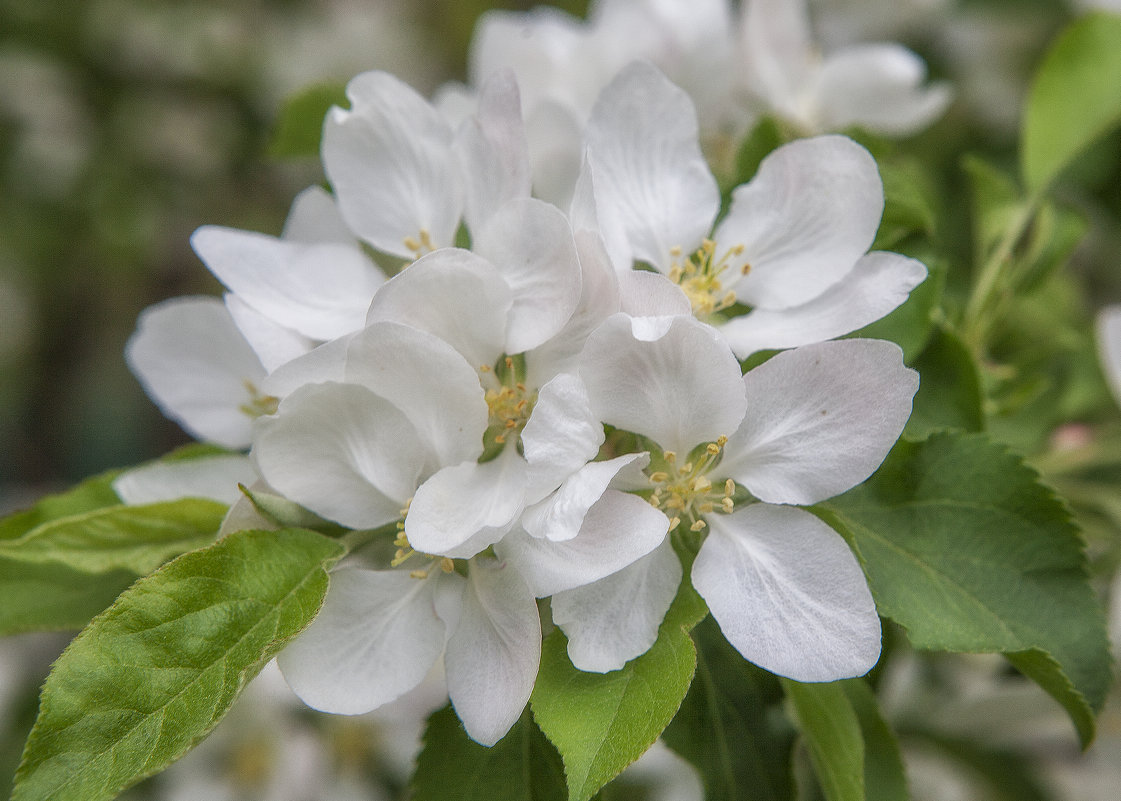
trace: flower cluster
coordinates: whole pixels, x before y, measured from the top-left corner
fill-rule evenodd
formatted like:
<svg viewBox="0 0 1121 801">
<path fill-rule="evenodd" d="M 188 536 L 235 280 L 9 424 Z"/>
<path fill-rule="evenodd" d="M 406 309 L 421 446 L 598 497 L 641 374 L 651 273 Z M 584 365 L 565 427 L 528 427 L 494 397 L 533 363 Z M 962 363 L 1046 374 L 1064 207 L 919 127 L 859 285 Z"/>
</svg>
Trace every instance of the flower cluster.
<svg viewBox="0 0 1121 801">
<path fill-rule="evenodd" d="M 919 381 L 895 344 L 870 339 L 837 339 L 894 310 L 926 275 L 922 264 L 894 253 L 868 253 L 884 206 L 882 188 L 873 159 L 850 139 L 832 135 L 796 141 L 773 152 L 720 216 L 720 193 L 702 155 L 694 102 L 655 67 L 641 60 L 624 67 L 598 94 L 579 142 L 580 170 L 566 209 L 533 196 L 529 137 L 514 74 L 497 70 L 480 88 L 476 108 L 456 122 L 388 73 L 363 73 L 348 85 L 349 109 L 333 108 L 325 123 L 321 154 L 333 194 L 314 187 L 297 197 L 281 237 L 206 226 L 191 239 L 197 254 L 228 290 L 224 299 L 180 298 L 146 311 L 127 350 L 129 363 L 155 401 L 194 436 L 249 454 L 165 464 L 128 473 L 116 483 L 122 498 L 138 502 L 175 494 L 212 495 L 234 503 L 224 529 L 275 526 L 257 511 L 269 497 L 345 528 L 350 554 L 335 570 L 319 617 L 280 654 L 279 665 L 296 694 L 317 710 L 355 715 L 379 707 L 415 687 L 442 657 L 450 699 L 472 739 L 496 743 L 520 716 L 537 679 L 543 623 L 564 630 L 572 663 L 584 671 L 611 672 L 649 649 L 683 581 L 697 589 L 730 643 L 749 660 L 778 674 L 810 683 L 860 675 L 876 664 L 880 649 L 880 622 L 860 566 L 842 538 L 807 507 L 860 484 L 877 468 L 903 429 Z M 763 350 L 785 350 L 745 372 L 740 360 Z"/>
</svg>

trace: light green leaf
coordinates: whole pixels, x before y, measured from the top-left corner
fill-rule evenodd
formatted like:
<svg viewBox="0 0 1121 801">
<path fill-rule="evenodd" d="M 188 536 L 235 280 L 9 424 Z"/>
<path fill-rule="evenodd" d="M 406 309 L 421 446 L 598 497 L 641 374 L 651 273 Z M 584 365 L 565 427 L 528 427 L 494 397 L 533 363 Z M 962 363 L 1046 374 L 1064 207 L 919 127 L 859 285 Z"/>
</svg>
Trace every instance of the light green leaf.
<svg viewBox="0 0 1121 801">
<path fill-rule="evenodd" d="M 79 629 L 112 603 L 115 598 L 137 579 L 137 575 L 131 571 L 119 570 L 96 574 L 81 572 L 59 564 L 31 564 L 0 556 L 0 593 L 3 599 L 0 603 L 0 636 L 36 631 Z"/>
<path fill-rule="evenodd" d="M 35 528 L 56 519 L 80 514 L 109 506 L 119 505 L 121 501 L 112 488 L 112 482 L 121 471 L 110 471 L 86 480 L 66 492 L 43 497 L 31 508 L 16 512 L 0 520 L 0 542 L 19 538 Z"/>
<path fill-rule="evenodd" d="M 1048 184 L 1086 148 L 1107 131 L 1121 122 L 1121 15 L 1094 12 L 1085 16 L 1071 25 L 1052 46 L 1036 74 L 1029 93 L 1023 127 L 1022 169 L 1027 186 L 1034 194 L 1042 194 Z"/>
<path fill-rule="evenodd" d="M 334 105 L 345 107 L 349 106 L 343 85 L 325 84 L 306 88 L 286 100 L 279 116 L 269 149 L 271 155 L 281 158 L 311 157 L 318 156 L 324 121 L 327 111 Z"/>
<path fill-rule="evenodd" d="M 819 514 L 845 536 L 861 560 L 880 613 L 903 625 L 915 647 L 933 650 L 1003 653 L 1066 707 L 1085 746 L 1093 739 L 1096 713 L 1102 706 L 1111 681 L 1110 658 L 1102 611 L 1088 581 L 1084 544 L 1066 509 L 1019 457 L 983 436 L 943 433 L 921 443 L 900 442 L 877 473 L 863 485 L 818 507 Z"/>
<path fill-rule="evenodd" d="M 919 438 L 939 430 L 956 429 L 977 433 L 984 428 L 983 394 L 978 366 L 973 356 L 956 335 L 945 328 L 939 328 L 919 356 L 911 365 L 920 373 L 920 386 L 913 402 L 913 411 L 905 432 L 907 436 Z"/>
<path fill-rule="evenodd" d="M 685 579 L 660 629 L 657 641 L 646 653 L 628 662 L 622 669 L 604 674 L 581 672 L 573 666 L 567 655 L 567 640 L 558 628 L 543 641 L 541 666 L 531 700 L 534 719 L 560 753 L 563 760 L 570 801 L 586 801 L 650 747 L 677 712 L 693 678 L 697 654 L 688 633 L 708 611 L 688 580 L 688 565 Z"/>
<path fill-rule="evenodd" d="M 898 157 L 879 161 L 878 166 L 884 189 L 885 203 L 882 219 L 871 250 L 896 250 L 902 241 L 913 235 L 931 235 L 935 232 L 936 220 L 934 209 L 935 193 L 929 176 L 918 159 Z"/>
<path fill-rule="evenodd" d="M 127 570 L 137 575 L 145 575 L 174 556 L 212 543 L 228 507 L 215 501 L 200 499 L 184 499 L 141 506 L 116 505 L 53 520 L 36 527 L 17 539 L 0 540 L 0 557 L 25 563 L 64 566 L 80 572 L 99 573 L 115 570 Z"/>
<path fill-rule="evenodd" d="M 795 719 L 809 750 L 816 774 L 827 801 L 864 801 L 864 746 L 860 724 L 841 683 L 806 684 L 783 678 L 781 682 L 793 709 Z"/>
<path fill-rule="evenodd" d="M 707 801 L 791 801 L 794 792 L 790 773 L 791 751 L 796 733 L 781 710 L 783 695 L 776 677 L 748 662 L 727 643 L 714 620 L 709 616 L 693 630 L 693 638 L 698 651 L 696 675 L 680 710 L 662 735 L 664 742 L 696 767 L 702 777 Z"/>
<path fill-rule="evenodd" d="M 853 679 L 840 682 L 859 722 L 864 742 L 864 785 L 867 798 L 879 801 L 906 801 L 910 798 L 904 766 L 897 738 L 882 717 L 875 695 L 868 683 L 862 679 Z"/>
<path fill-rule="evenodd" d="M 419 801 L 562 801 L 567 797 L 563 765 L 557 752 L 537 726 L 528 710 L 504 738 L 491 748 L 479 745 L 468 737 L 454 711 L 447 705 L 429 718 L 413 782 L 414 800 Z"/>
<path fill-rule="evenodd" d="M 208 549 L 185 554 L 134 585 L 78 635 L 55 664 L 42 693 L 39 714 L 18 769 L 12 801 L 107 801 L 127 786 L 166 767 L 204 737 L 223 716 L 244 686 L 283 645 L 311 622 L 321 605 L 328 583 L 326 568 L 343 555 L 342 546 L 313 532 L 295 529 L 273 532 L 239 531 Z"/>
</svg>

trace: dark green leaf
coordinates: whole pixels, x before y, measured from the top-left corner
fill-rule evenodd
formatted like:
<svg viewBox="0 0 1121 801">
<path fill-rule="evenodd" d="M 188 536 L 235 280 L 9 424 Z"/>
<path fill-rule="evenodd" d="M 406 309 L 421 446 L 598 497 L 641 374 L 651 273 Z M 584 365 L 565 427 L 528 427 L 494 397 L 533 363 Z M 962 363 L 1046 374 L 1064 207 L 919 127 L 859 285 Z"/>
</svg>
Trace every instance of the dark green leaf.
<svg viewBox="0 0 1121 801">
<path fill-rule="evenodd" d="M 628 662 L 622 669 L 603 674 L 583 672 L 575 668 L 567 656 L 567 640 L 558 628 L 543 641 L 541 666 L 531 701 L 534 718 L 561 755 L 564 765 L 570 801 L 586 801 L 650 747 L 678 710 L 692 680 L 697 656 L 688 632 L 708 611 L 688 580 L 687 575 L 659 631 L 657 642 L 644 654 Z"/>
<path fill-rule="evenodd" d="M 678 713 L 662 735 L 665 743 L 692 763 L 700 772 L 708 801 L 789 801 L 794 797 L 789 764 L 795 732 L 781 710 L 783 695 L 777 679 L 771 674 L 749 663 L 727 643 L 714 620 L 710 616 L 694 629 L 693 636 L 698 651 L 696 676 Z"/>
<path fill-rule="evenodd" d="M 333 104 L 343 107 L 348 106 L 344 85 L 329 84 L 309 87 L 288 98 L 281 111 L 269 148 L 271 155 L 281 158 L 312 157 L 318 156 L 324 121 L 327 112 Z"/>
<path fill-rule="evenodd" d="M 504 738 L 491 748 L 482 746 L 469 739 L 451 706 L 446 706 L 429 718 L 417 764 L 413 787 L 415 801 L 564 801 L 567 797 L 563 766 L 559 754 L 538 728 L 528 710 Z"/>
<path fill-rule="evenodd" d="M 929 178 L 920 162 L 914 159 L 894 158 L 880 161 L 878 165 L 883 184 L 885 200 L 884 212 L 871 250 L 895 250 L 902 241 L 914 235 L 933 235 L 936 224 L 934 191 Z"/>
<path fill-rule="evenodd" d="M 749 181 L 755 175 L 762 160 L 770 153 L 786 141 L 777 121 L 772 117 L 766 117 L 759 121 L 749 135 L 742 142 L 736 154 L 735 175 L 728 189 Z"/>
<path fill-rule="evenodd" d="M 0 636 L 35 631 L 79 629 L 105 608 L 138 577 L 134 572 L 123 570 L 94 574 L 78 571 L 60 564 L 30 564 L 0 556 L 0 586 L 3 600 L 0 604 Z"/>
<path fill-rule="evenodd" d="M 915 288 L 905 302 L 885 317 L 849 335 L 854 337 L 884 339 L 896 342 L 903 349 L 905 362 L 911 365 L 931 339 L 935 315 L 941 303 L 945 283 L 946 271 L 943 266 L 928 263 L 929 274 L 922 284 Z"/>
<path fill-rule="evenodd" d="M 900 442 L 870 481 L 818 507 L 823 517 L 845 536 L 862 562 L 880 613 L 903 625 L 915 647 L 933 650 L 1003 653 L 1066 707 L 1085 745 L 1093 739 L 1095 713 L 1101 708 L 1110 685 L 1111 665 L 1102 611 L 1089 584 L 1083 542 L 1066 509 L 1019 457 L 983 436 L 943 433 L 921 443 Z"/>
<path fill-rule="evenodd" d="M 879 801 L 907 801 L 910 797 L 902 757 L 896 736 L 881 716 L 876 697 L 868 683 L 862 679 L 853 679 L 840 682 L 859 722 L 864 742 L 864 784 L 867 798 Z"/>
<path fill-rule="evenodd" d="M 808 684 L 782 679 L 782 685 L 791 703 L 797 725 L 808 746 L 815 772 L 827 801 L 864 801 L 864 747 L 860 724 L 841 683 Z"/>
<path fill-rule="evenodd" d="M 274 532 L 239 531 L 208 549 L 185 554 L 134 585 L 78 635 L 56 663 L 42 693 L 40 711 L 19 767 L 12 801 L 105 801 L 136 781 L 163 769 L 205 736 L 222 717 L 243 687 L 282 646 L 311 622 L 321 605 L 328 583 L 326 569 L 343 554 L 342 546 L 313 532 L 294 529 Z"/>
<path fill-rule="evenodd" d="M 939 328 L 926 347 L 912 365 L 920 374 L 920 386 L 913 403 L 913 411 L 905 432 L 907 436 L 919 438 L 937 430 L 952 429 L 977 432 L 984 428 L 983 393 L 977 364 L 972 355 L 956 335 L 944 328 Z"/>
<path fill-rule="evenodd" d="M 1030 89 L 1023 126 L 1022 168 L 1026 184 L 1035 194 L 1041 194 L 1048 184 L 1087 147 L 1121 120 L 1121 16 L 1105 13 L 1087 14 L 1071 25 L 1052 46 L 1040 67 Z"/>
</svg>

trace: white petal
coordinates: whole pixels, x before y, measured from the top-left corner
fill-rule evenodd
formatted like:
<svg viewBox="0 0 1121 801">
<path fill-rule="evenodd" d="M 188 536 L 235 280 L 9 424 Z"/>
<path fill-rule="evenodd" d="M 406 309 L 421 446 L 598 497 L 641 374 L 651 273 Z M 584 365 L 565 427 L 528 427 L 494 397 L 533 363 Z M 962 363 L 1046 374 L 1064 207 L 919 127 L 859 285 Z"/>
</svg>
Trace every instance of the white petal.
<svg viewBox="0 0 1121 801">
<path fill-rule="evenodd" d="M 353 334 L 326 341 L 304 354 L 284 363 L 275 369 L 263 382 L 262 389 L 269 395 L 279 398 L 285 397 L 301 387 L 309 384 L 344 381 L 346 356 Z"/>
<path fill-rule="evenodd" d="M 412 547 L 421 552 L 467 559 L 501 538 L 524 509 L 526 473 L 525 463 L 514 447 L 507 447 L 496 459 L 480 464 L 468 462 L 444 468 L 425 481 L 415 492 L 405 523 L 405 532 Z"/>
<path fill-rule="evenodd" d="M 361 328 L 370 301 L 385 279 L 380 270 L 356 247 L 333 243 L 301 243 L 287 241 L 261 234 L 205 225 L 191 236 L 192 247 L 215 276 L 244 302 L 269 319 L 313 339 L 327 340 Z"/>
<path fill-rule="evenodd" d="M 257 480 L 257 473 L 249 459 L 241 454 L 192 459 L 154 462 L 124 472 L 113 481 L 113 489 L 123 502 L 130 505 L 140 505 L 187 498 L 206 498 L 230 505 L 242 497 L 238 484 L 249 486 Z"/>
<path fill-rule="evenodd" d="M 384 285 L 372 301 L 367 318 L 369 324 L 385 320 L 401 323 L 434 334 L 461 352 L 472 367 L 491 366 L 504 351 L 507 321 L 513 301 L 511 291 L 499 273 L 488 261 L 469 251 L 447 247 L 422 257 Z"/>
<path fill-rule="evenodd" d="M 759 499 L 773 503 L 812 504 L 836 495 L 863 481 L 878 467 L 899 436 L 911 412 L 911 403 L 919 382 L 918 374 L 904 366 L 900 348 L 893 343 L 877 340 L 850 339 L 814 344 L 781 353 L 743 376 L 749 406 L 742 425 L 728 441 L 718 470 L 746 486 Z"/>
<path fill-rule="evenodd" d="M 353 110 L 331 109 L 324 125 L 322 153 L 325 170 L 338 198 L 339 209 L 351 229 L 381 251 L 409 259 L 417 254 L 406 245 L 407 238 L 419 239 L 422 231 L 428 234 L 435 248 L 453 244 L 463 205 L 462 179 L 452 149 L 452 131 L 443 118 L 426 100 L 397 78 L 382 72 L 366 72 L 352 79 L 346 88 Z"/>
<path fill-rule="evenodd" d="M 708 515 L 710 531 L 692 567 L 692 583 L 707 604 L 728 641 L 748 660 L 776 674 L 807 682 L 825 682 L 862 675 L 874 666 L 880 654 L 880 623 L 860 565 L 842 538 L 824 523 L 803 509 L 757 504 L 728 515 Z"/>
<path fill-rule="evenodd" d="M 719 207 L 719 190 L 700 150 L 696 115 L 690 98 L 647 62 L 635 62 L 624 69 L 603 91 L 594 108 L 586 130 L 588 157 L 593 174 L 597 206 L 618 216 L 636 258 L 667 271 L 672 260 L 671 249 L 678 246 L 686 253 L 696 248 L 708 232 Z"/>
<path fill-rule="evenodd" d="M 293 201 L 281 235 L 282 239 L 295 242 L 312 243 L 332 243 L 356 246 L 357 241 L 343 219 L 333 196 L 318 186 L 312 186 L 297 194 Z"/>
<path fill-rule="evenodd" d="M 855 46 L 838 52 L 825 59 L 815 85 L 817 103 L 822 126 L 827 129 L 836 130 L 855 125 L 883 134 L 902 136 L 916 133 L 929 125 L 945 111 L 951 100 L 951 91 L 945 83 L 922 87 L 926 74 L 926 66 L 918 55 L 897 44 L 884 43 Z"/>
<path fill-rule="evenodd" d="M 745 315 L 733 318 L 721 325 L 719 330 L 739 358 L 743 359 L 760 350 L 790 348 L 822 341 L 847 334 L 881 318 L 905 302 L 911 290 L 926 278 L 927 270 L 921 262 L 895 253 L 873 252 L 862 257 L 848 274 L 820 295 L 801 305 L 783 309 L 756 309 Z"/>
<path fill-rule="evenodd" d="M 466 177 L 466 200 L 465 217 L 469 230 L 478 232 L 487 220 L 509 199 L 530 196 L 530 176 L 529 155 L 517 83 L 512 72 L 505 70 L 491 76 L 480 89 L 477 114 L 466 121 L 456 137 L 455 148 Z"/>
<path fill-rule="evenodd" d="M 556 208 L 537 199 L 513 199 L 493 215 L 473 243 L 474 251 L 492 263 L 511 290 L 513 300 L 506 331 L 505 353 L 517 354 L 539 346 L 559 332 L 573 315 L 581 296 L 581 265 L 567 217 Z"/>
<path fill-rule="evenodd" d="M 324 605 L 312 624 L 278 655 L 278 663 L 288 684 L 305 703 L 318 710 L 338 714 L 362 714 L 390 702 L 419 684 L 444 649 L 445 625 L 435 613 L 434 595 L 436 581 L 412 579 L 406 571 L 372 571 L 348 567 L 333 572 Z"/>
<path fill-rule="evenodd" d="M 635 317 L 651 317 L 685 315 L 692 315 L 692 309 L 688 298 L 677 284 L 670 281 L 663 275 L 641 270 L 628 270 L 618 275 L 621 311 Z"/>
<path fill-rule="evenodd" d="M 591 584 L 555 594 L 551 601 L 552 618 L 568 638 L 568 654 L 574 666 L 581 670 L 602 673 L 622 668 L 626 662 L 646 652 L 656 640 L 659 627 L 677 592 L 682 576 L 682 569 L 677 556 L 667 538 L 658 548 L 625 568 Z"/>
<path fill-rule="evenodd" d="M 561 542 L 534 538 L 517 527 L 495 545 L 495 553 L 515 567 L 525 579 L 537 597 L 544 597 L 593 582 L 619 570 L 648 553 L 663 541 L 669 527 L 666 516 L 637 496 L 609 489 L 588 511 L 579 535 Z"/>
<path fill-rule="evenodd" d="M 147 308 L 139 317 L 136 330 L 126 345 L 125 354 L 129 367 L 166 416 L 175 420 L 195 437 L 235 449 L 243 448 L 249 445 L 252 418 L 240 408 L 252 402 L 254 391 L 265 378 L 265 371 L 258 358 L 236 327 L 223 303 L 217 298 L 191 297 L 173 299 Z"/>
<path fill-rule="evenodd" d="M 751 89 L 767 101 L 769 105 L 785 115 L 796 108 L 804 86 L 812 79 L 815 67 L 814 44 L 811 38 L 806 0 L 746 0 L 742 19 L 740 51 L 744 60 L 744 73 Z"/>
<path fill-rule="evenodd" d="M 280 493 L 325 518 L 353 528 L 373 528 L 399 519 L 405 502 L 412 495 L 428 455 L 419 447 L 417 431 L 399 409 L 361 386 L 329 383 L 304 386 L 281 402 L 277 415 L 259 420 L 255 431 L 252 455 L 263 478 Z"/>
<path fill-rule="evenodd" d="M 654 340 L 638 340 L 632 328 L 632 318 L 621 314 L 611 317 L 588 338 L 580 369 L 594 410 L 602 422 L 650 437 L 664 449 L 674 450 L 683 456 L 696 446 L 737 429 L 746 409 L 738 362 L 714 329 L 689 317 L 658 318 L 666 322 L 664 335 Z"/>
<path fill-rule="evenodd" d="M 474 560 L 471 565 L 458 624 L 447 644 L 445 663 L 449 694 L 451 701 L 469 736 L 485 746 L 493 746 L 520 717 L 531 694 L 540 662 L 541 632 L 537 604 L 525 584 L 512 567 L 487 560 Z"/>
<path fill-rule="evenodd" d="M 554 204 L 559 208 L 565 208 L 572 200 L 582 161 L 583 115 L 577 110 L 558 102 L 543 101 L 526 113 L 526 129 L 531 148 L 530 155 L 532 178 L 533 196 Z"/>
<path fill-rule="evenodd" d="M 540 390 L 530 418 L 520 436 L 528 469 L 527 502 L 534 503 L 554 490 L 569 476 L 596 457 L 604 440 L 603 426 L 592 413 L 586 389 L 579 377 L 569 374 L 562 374 L 555 377 Z"/>
<path fill-rule="evenodd" d="M 1106 306 L 1099 314 L 1096 327 L 1096 336 L 1102 369 L 1117 402 L 1121 405 L 1121 306 Z"/>
<path fill-rule="evenodd" d="M 566 479 L 559 489 L 534 506 L 527 509 L 521 519 L 521 525 L 531 536 L 556 541 L 570 540 L 580 533 L 587 514 L 592 505 L 599 500 L 620 472 L 638 462 L 644 466 L 649 460 L 648 454 L 627 454 L 611 460 L 587 464 Z"/>
<path fill-rule="evenodd" d="M 436 336 L 398 323 L 380 322 L 370 325 L 351 340 L 347 354 L 346 381 L 362 384 L 400 409 L 415 427 L 426 448 L 437 459 L 431 469 L 476 459 L 481 455 L 489 413 L 478 374 L 454 348 Z"/>
<path fill-rule="evenodd" d="M 872 244 L 883 210 L 883 188 L 875 162 L 863 147 L 842 136 L 825 136 L 788 143 L 765 157 L 754 178 L 734 191 L 731 209 L 714 234 L 720 250 L 743 244 L 744 250 L 737 262 L 750 264 L 750 271 L 732 287 L 740 301 L 765 308 L 783 308 L 807 302 L 844 276 Z"/>
<path fill-rule="evenodd" d="M 316 341 L 305 336 L 294 330 L 281 325 L 247 305 L 240 297 L 232 293 L 225 293 L 224 300 L 228 310 L 236 325 L 258 356 L 263 366 L 270 372 L 287 363 L 309 352 L 314 348 Z"/>
</svg>

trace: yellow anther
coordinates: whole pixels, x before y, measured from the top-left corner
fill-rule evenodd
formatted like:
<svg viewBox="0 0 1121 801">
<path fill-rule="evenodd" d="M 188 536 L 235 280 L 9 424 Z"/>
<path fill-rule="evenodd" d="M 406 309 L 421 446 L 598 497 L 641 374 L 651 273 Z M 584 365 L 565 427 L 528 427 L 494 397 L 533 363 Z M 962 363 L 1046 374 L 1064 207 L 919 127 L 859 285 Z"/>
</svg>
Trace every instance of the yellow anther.
<svg viewBox="0 0 1121 801">
<path fill-rule="evenodd" d="M 722 435 L 717 438 L 715 445 L 722 449 L 726 444 L 728 440 L 728 436 Z"/>
<path fill-rule="evenodd" d="M 411 236 L 406 236 L 403 241 L 403 243 L 408 250 L 414 253 L 419 253 L 421 250 L 421 244 L 417 239 Z"/>
<path fill-rule="evenodd" d="M 698 519 L 690 526 L 690 530 L 694 532 L 698 532 L 704 529 L 707 525 L 704 520 Z"/>
<path fill-rule="evenodd" d="M 443 557 L 440 561 L 441 570 L 445 573 L 450 573 L 454 572 L 454 563 L 452 559 L 448 557 Z"/>
<path fill-rule="evenodd" d="M 673 530 L 679 525 L 681 521 L 679 517 L 675 516 L 670 519 L 669 526 L 669 530 Z"/>
<path fill-rule="evenodd" d="M 512 429 L 516 427 L 518 423 L 513 419 L 507 419 L 504 426 L 508 429 Z"/>
<path fill-rule="evenodd" d="M 511 356 L 506 356 L 504 361 L 507 369 L 513 369 L 513 360 Z"/>
<path fill-rule="evenodd" d="M 667 451 L 669 450 L 663 452 L 663 457 L 667 463 L 671 464 L 675 463 L 677 454 L 673 451 Z"/>
<path fill-rule="evenodd" d="M 694 466 L 692 462 L 687 462 L 681 469 L 682 473 L 688 474 L 693 472 Z"/>
<path fill-rule="evenodd" d="M 707 452 L 712 455 L 716 455 L 720 453 L 720 447 L 714 443 L 709 443 L 706 447 Z"/>
<path fill-rule="evenodd" d="M 664 471 L 657 471 L 648 476 L 651 482 L 658 484 L 668 481 L 669 475 Z M 655 493 L 660 495 L 660 490 Z"/>
<path fill-rule="evenodd" d="M 506 442 L 506 437 L 501 434 L 494 436 L 494 441 L 499 444 L 502 444 Z"/>
<path fill-rule="evenodd" d="M 424 569 L 418 569 L 410 572 L 410 577 L 414 579 L 423 579 L 427 578 L 428 574 L 428 570 Z"/>
<path fill-rule="evenodd" d="M 700 476 L 691 481 L 691 488 L 693 492 L 700 493 L 707 492 L 712 486 L 711 482 L 706 476 Z"/>
<path fill-rule="evenodd" d="M 681 256 L 683 252 L 681 245 L 675 245 L 671 246 L 669 252 L 672 257 L 676 258 Z"/>
<path fill-rule="evenodd" d="M 479 367 L 479 371 L 485 373 L 486 373 L 490 372 L 492 368 L 487 365 L 483 365 Z"/>
<path fill-rule="evenodd" d="M 734 510 L 734 503 L 732 497 L 724 497 L 721 502 L 721 506 L 724 512 L 731 514 Z"/>
<path fill-rule="evenodd" d="M 661 500 L 659 495 L 656 494 L 651 496 L 648 500 L 651 505 L 655 508 L 660 508 L 661 504 Z"/>
<path fill-rule="evenodd" d="M 735 491 L 735 482 L 730 478 L 725 481 L 724 486 L 724 492 L 725 496 L 729 498 L 734 495 Z"/>
</svg>

